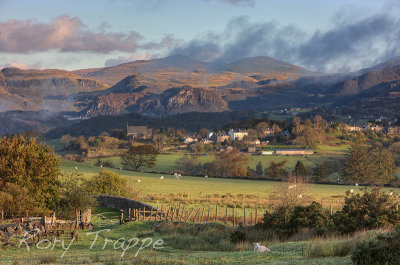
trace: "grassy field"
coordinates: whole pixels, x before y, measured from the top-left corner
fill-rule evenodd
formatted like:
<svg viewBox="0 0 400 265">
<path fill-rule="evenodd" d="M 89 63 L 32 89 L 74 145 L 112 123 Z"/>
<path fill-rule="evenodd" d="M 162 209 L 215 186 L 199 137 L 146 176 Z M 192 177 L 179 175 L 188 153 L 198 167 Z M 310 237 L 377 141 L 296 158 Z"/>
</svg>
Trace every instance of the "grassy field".
<svg viewBox="0 0 400 265">
<path fill-rule="evenodd" d="M 310 242 L 305 241 L 289 242 L 263 242 L 271 248 L 271 253 L 255 253 L 251 251 L 252 243 L 239 243 L 240 249 L 222 251 L 186 250 L 179 249 L 171 240 L 175 237 L 157 231 L 154 227 L 158 223 L 140 221 L 119 225 L 117 217 L 119 213 L 114 210 L 103 208 L 97 208 L 94 212 L 93 222 L 95 226 L 94 230 L 88 235 L 86 230 L 79 232 L 78 240 L 71 243 L 71 239 L 65 237 L 64 250 L 60 241 L 45 241 L 38 245 L 34 244 L 28 247 L 23 243 L 20 248 L 10 247 L 6 249 L 0 249 L 1 264 L 103 264 L 107 265 L 116 264 L 243 264 L 341 264 L 352 264 L 349 256 L 342 257 L 310 258 L 305 257 L 304 250 Z M 127 248 L 128 242 L 132 238 L 138 238 L 139 242 L 135 247 L 126 250 L 124 256 L 122 247 Z M 153 244 L 160 239 L 164 242 L 158 246 L 164 248 L 156 250 L 152 248 Z M 100 219 L 100 214 L 107 217 L 107 223 L 104 222 L 104 217 Z M 98 237 L 94 243 L 95 236 L 94 232 L 98 232 Z M 21 241 L 15 240 L 16 245 Z M 144 247 L 149 243 L 149 247 Z"/>
<path fill-rule="evenodd" d="M 128 184 L 141 191 L 144 195 L 143 200 L 154 205 L 158 205 L 169 204 L 167 205 L 187 204 L 191 206 L 198 206 L 211 207 L 217 205 L 222 206 L 255 208 L 268 209 L 272 207 L 273 201 L 271 198 L 278 182 L 270 181 L 232 179 L 210 178 L 187 176 L 177 179 L 170 175 L 138 172 L 125 170 L 111 169 L 128 180 Z M 328 208 L 331 206 L 336 210 L 340 208 L 346 191 L 353 189 L 356 193 L 360 189 L 354 186 L 336 185 L 305 184 L 303 197 L 305 204 L 315 200 L 321 203 Z M 80 163 L 62 160 L 62 169 L 65 171 L 77 171 L 87 178 L 96 174 L 101 168 L 94 166 L 90 163 Z M 386 192 L 392 190 L 391 188 L 385 188 Z M 165 178 L 160 180 L 161 175 Z"/>
<path fill-rule="evenodd" d="M 316 148 L 316 154 L 309 156 L 286 156 L 264 155 L 248 155 L 250 168 L 255 169 L 257 164 L 261 162 L 264 168 L 268 167 L 271 162 L 278 162 L 286 160 L 285 169 L 289 171 L 293 170 L 297 161 L 301 161 L 305 166 L 311 169 L 325 162 L 343 158 L 348 151 L 349 145 L 345 144 L 332 145 L 334 146 L 325 145 L 321 145 Z M 186 155 L 187 151 L 181 151 L 165 154 L 159 154 L 157 157 L 157 162 L 155 167 L 151 169 L 145 167 L 142 171 L 170 172 L 171 170 L 178 169 L 175 163 L 176 160 Z M 198 156 L 198 162 L 203 163 L 214 161 L 215 157 L 212 153 Z M 264 150 L 287 149 L 294 148 L 286 145 L 268 145 L 262 149 Z M 111 157 L 104 160 L 110 160 L 117 168 L 121 168 L 121 162 L 119 157 Z M 96 163 L 96 159 L 87 160 L 87 163 L 92 164 Z"/>
</svg>

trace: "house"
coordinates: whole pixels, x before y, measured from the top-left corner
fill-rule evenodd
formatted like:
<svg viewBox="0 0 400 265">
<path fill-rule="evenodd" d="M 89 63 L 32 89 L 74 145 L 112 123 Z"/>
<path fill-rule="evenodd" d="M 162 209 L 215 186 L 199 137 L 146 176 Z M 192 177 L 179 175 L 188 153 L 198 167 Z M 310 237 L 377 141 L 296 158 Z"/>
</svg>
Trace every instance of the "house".
<svg viewBox="0 0 400 265">
<path fill-rule="evenodd" d="M 207 138 L 210 139 L 213 137 L 214 133 L 215 132 L 210 131 L 212 132 L 208 132 L 207 134 Z"/>
<path fill-rule="evenodd" d="M 246 142 L 250 145 L 260 145 L 261 143 L 262 142 L 258 139 L 254 139 L 256 140 L 251 140 Z"/>
<path fill-rule="evenodd" d="M 264 155 L 273 155 L 274 153 L 274 151 L 262 151 L 261 154 Z"/>
<path fill-rule="evenodd" d="M 256 147 L 254 146 L 248 146 L 247 148 L 247 152 L 250 153 L 256 153 L 257 151 Z"/>
<path fill-rule="evenodd" d="M 206 144 L 213 144 L 213 141 L 209 139 L 203 139 L 199 141 L 201 142 L 199 143 Z"/>
<path fill-rule="evenodd" d="M 248 134 L 248 132 L 241 130 L 236 130 L 230 129 L 228 132 L 228 134 L 232 141 L 235 140 L 242 140 L 244 136 L 247 136 Z"/>
<path fill-rule="evenodd" d="M 279 150 L 275 150 L 275 155 L 312 155 L 314 154 L 314 150 L 310 149 L 281 149 Z"/>
<path fill-rule="evenodd" d="M 224 152 L 229 153 L 233 151 L 235 149 L 231 146 L 226 146 L 228 147 L 220 147 L 216 149 L 216 150 L 220 152 Z"/>
<path fill-rule="evenodd" d="M 213 134 L 211 138 L 215 143 L 220 143 L 224 142 L 230 138 L 231 137 L 224 132 L 219 132 L 214 134 Z"/>
<path fill-rule="evenodd" d="M 352 131 L 350 132 L 357 131 L 361 131 L 362 129 L 361 127 L 353 125 L 354 126 L 351 126 L 346 124 L 344 127 L 345 130 L 348 131 Z"/>
<path fill-rule="evenodd" d="M 197 142 L 198 139 L 193 137 L 185 137 L 184 139 L 184 143 L 187 144 L 191 144 L 195 142 Z"/>
<path fill-rule="evenodd" d="M 148 126 L 131 126 L 127 125 L 127 138 L 134 139 L 139 139 L 143 140 L 150 139 L 152 136 L 152 129 L 148 128 Z"/>
</svg>

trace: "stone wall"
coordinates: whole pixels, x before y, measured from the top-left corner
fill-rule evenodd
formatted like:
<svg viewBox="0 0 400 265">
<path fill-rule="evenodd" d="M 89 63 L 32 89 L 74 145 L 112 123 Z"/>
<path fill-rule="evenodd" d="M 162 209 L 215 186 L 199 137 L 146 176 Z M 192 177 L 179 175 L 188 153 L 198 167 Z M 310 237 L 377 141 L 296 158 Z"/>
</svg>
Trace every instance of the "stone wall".
<svg viewBox="0 0 400 265">
<path fill-rule="evenodd" d="M 98 206 L 103 207 L 111 208 L 119 210 L 121 209 L 126 210 L 130 209 L 128 208 L 135 209 L 141 209 L 145 208 L 148 211 L 155 210 L 157 209 L 148 204 L 144 203 L 134 200 L 122 197 L 117 196 L 105 195 L 99 195 L 98 197 L 97 195 L 97 200 Z"/>
</svg>

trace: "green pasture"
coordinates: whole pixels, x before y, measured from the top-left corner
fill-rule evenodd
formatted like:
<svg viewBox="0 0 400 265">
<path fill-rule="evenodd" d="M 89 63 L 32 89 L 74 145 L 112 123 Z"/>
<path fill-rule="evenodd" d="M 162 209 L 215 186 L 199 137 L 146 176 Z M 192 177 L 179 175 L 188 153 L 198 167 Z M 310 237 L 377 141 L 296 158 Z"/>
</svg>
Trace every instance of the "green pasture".
<svg viewBox="0 0 400 265">
<path fill-rule="evenodd" d="M 208 196 L 222 198 L 225 196 L 237 196 L 241 197 L 256 196 L 256 198 L 268 200 L 273 194 L 279 182 L 270 181 L 235 179 L 211 178 L 188 176 L 184 176 L 180 179 L 176 179 L 173 175 L 139 172 L 115 169 L 111 169 L 128 180 L 128 184 L 134 188 L 141 191 L 145 196 L 147 202 L 157 206 L 171 203 L 163 200 L 163 198 L 168 196 L 175 197 L 184 195 L 192 201 L 189 204 L 196 206 L 212 206 L 219 203 L 217 199 L 210 203 L 204 202 L 195 202 Z M 354 192 L 359 192 L 361 188 L 356 186 L 336 185 L 306 184 L 304 187 L 304 193 L 303 195 L 305 202 L 317 201 L 321 203 L 326 207 L 333 205 L 335 210 L 340 208 L 346 191 L 353 189 Z M 77 171 L 87 178 L 96 174 L 102 168 L 94 166 L 89 163 L 80 163 L 62 160 L 62 170 L 72 172 Z M 399 190 L 391 188 L 384 188 L 384 191 Z M 165 179 L 159 179 L 162 175 Z"/>
<path fill-rule="evenodd" d="M 0 256 L 1 264 L 95 264 L 100 265 L 121 264 L 179 264 L 183 265 L 196 264 L 315 264 L 352 264 L 349 256 L 341 257 L 313 258 L 307 258 L 302 255 L 303 248 L 307 245 L 309 241 L 287 242 L 265 242 L 271 250 L 271 253 L 253 253 L 251 242 L 241 246 L 243 251 L 191 251 L 177 249 L 154 229 L 154 222 L 145 221 L 131 222 L 120 226 L 118 220 L 118 212 L 112 209 L 102 208 L 96 208 L 93 213 L 94 231 L 79 231 L 78 239 L 71 242 L 70 238 L 60 238 L 56 243 L 54 240 L 44 241 L 38 245 L 34 244 L 27 245 L 22 244 L 18 247 L 20 240 L 16 237 L 13 242 L 14 246 L 0 249 Z M 129 240 L 133 238 L 138 238 L 139 242 L 136 246 L 126 250 L 124 256 L 122 247 L 126 248 Z M 153 244 L 158 240 L 162 240 L 161 249 L 153 249 Z M 95 241 L 96 234 L 94 232 L 99 233 Z M 64 239 L 64 246 L 60 242 Z"/>
</svg>

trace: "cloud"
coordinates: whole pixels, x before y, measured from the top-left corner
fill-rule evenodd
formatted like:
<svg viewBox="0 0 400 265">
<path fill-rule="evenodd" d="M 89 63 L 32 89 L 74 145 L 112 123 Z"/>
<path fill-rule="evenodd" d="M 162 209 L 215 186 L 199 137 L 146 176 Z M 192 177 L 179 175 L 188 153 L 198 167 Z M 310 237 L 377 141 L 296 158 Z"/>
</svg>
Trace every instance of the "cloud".
<svg viewBox="0 0 400 265">
<path fill-rule="evenodd" d="M 255 0 L 217 0 L 217 1 L 233 5 L 243 5 L 254 6 L 255 4 Z M 209 0 L 202 0 L 205 1 L 211 1 Z"/>
<path fill-rule="evenodd" d="M 0 70 L 4 68 L 10 67 L 14 68 L 25 69 L 43 69 L 43 67 L 40 67 L 36 65 L 32 65 L 18 62 L 11 62 L 6 64 L 0 65 Z"/>
<path fill-rule="evenodd" d="M 65 52 L 77 52 L 84 51 L 100 53 L 107 53 L 113 51 L 133 52 L 137 49 L 138 43 L 143 37 L 138 33 L 134 31 L 123 33 L 106 32 L 104 28 L 95 32 L 88 29 L 79 18 L 64 15 L 55 18 L 48 24 L 38 23 L 33 20 L 20 21 L 18 20 L 9 20 L 4 22 L 0 22 L 0 52 L 7 53 L 23 53 L 47 51 L 56 49 Z"/>
<path fill-rule="evenodd" d="M 121 64 L 131 62 L 137 60 L 148 60 L 156 58 L 160 57 L 159 56 L 159 54 L 137 54 L 139 55 L 124 56 L 120 56 L 116 58 L 110 58 L 105 61 L 105 67 L 110 67 Z"/>
<path fill-rule="evenodd" d="M 228 62 L 247 57 L 265 55 L 300 65 L 312 70 L 331 72 L 350 70 L 354 70 L 380 62 L 394 56 L 400 55 L 400 17 L 398 12 L 384 11 L 386 12 L 377 12 L 367 17 L 361 17 L 355 13 L 337 15 L 336 21 L 330 29 L 323 31 L 317 31 L 311 34 L 293 25 L 282 26 L 273 21 L 262 23 L 254 23 L 247 17 L 233 18 L 222 32 L 210 32 L 203 34 L 197 38 L 184 43 L 178 43 L 170 54 L 180 54 L 203 60 Z M 395 7 L 388 10 L 399 10 Z"/>
</svg>

